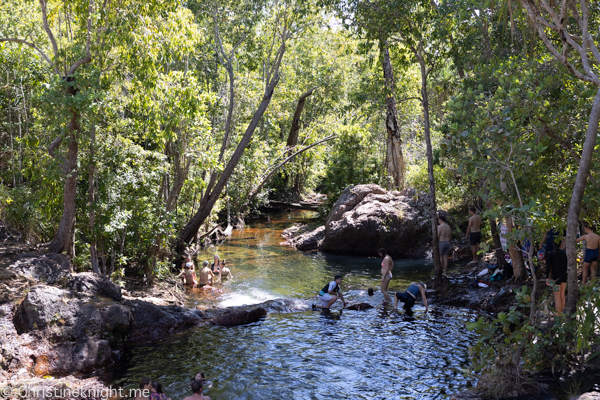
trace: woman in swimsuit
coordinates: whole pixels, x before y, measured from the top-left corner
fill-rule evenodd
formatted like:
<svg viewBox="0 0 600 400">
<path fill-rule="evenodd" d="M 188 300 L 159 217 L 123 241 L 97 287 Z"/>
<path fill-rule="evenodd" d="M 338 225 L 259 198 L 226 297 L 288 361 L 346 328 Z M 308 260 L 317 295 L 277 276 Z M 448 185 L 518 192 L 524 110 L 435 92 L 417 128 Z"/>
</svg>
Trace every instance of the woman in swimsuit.
<svg viewBox="0 0 600 400">
<path fill-rule="evenodd" d="M 381 291 L 384 296 L 384 302 L 391 302 L 391 298 L 387 290 L 389 283 L 392 278 L 393 262 L 392 258 L 388 255 L 386 249 L 380 248 L 378 252 L 381 257 L 383 257 L 383 260 L 381 264 L 381 272 L 382 276 L 381 285 Z"/>
<path fill-rule="evenodd" d="M 195 272 L 192 267 L 194 266 L 190 267 L 187 262 L 185 266 L 184 265 L 184 270 L 179 274 L 177 278 L 181 278 L 184 285 L 195 285 L 197 284 Z"/>
<path fill-rule="evenodd" d="M 213 273 L 214 277 L 213 281 L 210 283 L 220 282 L 221 280 L 221 273 L 220 258 L 216 254 L 214 257 L 214 261 L 211 266 L 211 269 Z"/>
<path fill-rule="evenodd" d="M 233 277 L 230 270 L 226 265 L 226 260 L 223 260 L 221 263 L 221 279 L 232 279 Z"/>
</svg>

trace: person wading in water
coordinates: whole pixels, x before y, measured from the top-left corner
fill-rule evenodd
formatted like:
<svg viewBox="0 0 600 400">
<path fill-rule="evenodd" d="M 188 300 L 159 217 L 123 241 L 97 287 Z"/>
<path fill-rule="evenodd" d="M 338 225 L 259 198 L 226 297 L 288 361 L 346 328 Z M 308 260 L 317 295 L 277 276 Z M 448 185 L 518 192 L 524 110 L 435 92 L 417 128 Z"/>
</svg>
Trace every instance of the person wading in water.
<svg viewBox="0 0 600 400">
<path fill-rule="evenodd" d="M 381 285 L 381 291 L 384 297 L 384 302 L 391 302 L 391 298 L 387 290 L 390 282 L 392 278 L 392 271 L 394 266 L 392 258 L 388 255 L 386 249 L 380 248 L 378 251 L 379 255 L 384 258 L 381 264 L 381 272 L 382 276 Z"/>
</svg>

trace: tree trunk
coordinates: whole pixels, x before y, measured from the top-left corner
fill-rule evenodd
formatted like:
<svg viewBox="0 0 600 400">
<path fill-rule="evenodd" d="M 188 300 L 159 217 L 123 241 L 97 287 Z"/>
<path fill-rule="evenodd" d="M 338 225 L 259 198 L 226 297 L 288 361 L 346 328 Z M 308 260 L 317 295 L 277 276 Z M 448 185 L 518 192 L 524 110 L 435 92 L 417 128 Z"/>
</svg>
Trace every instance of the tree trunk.
<svg viewBox="0 0 600 400">
<path fill-rule="evenodd" d="M 300 96 L 297 104 L 292 123 L 286 146 L 289 149 L 295 147 L 297 144 L 299 135 L 300 127 L 301 116 L 306 100 L 314 91 L 318 87 L 313 87 L 304 93 Z"/>
<path fill-rule="evenodd" d="M 497 259 L 498 263 L 498 267 L 502 269 L 506 266 L 506 262 L 504 257 L 504 253 L 501 242 L 497 226 L 497 221 L 493 218 L 489 218 L 490 225 L 495 251 L 495 255 Z"/>
<path fill-rule="evenodd" d="M 514 274 L 514 278 L 515 282 L 521 282 L 526 281 L 527 275 L 522 254 L 521 249 L 517 248 L 515 244 L 509 244 L 509 254 L 512 262 L 512 266 Z M 506 222 L 507 228 L 509 233 L 513 232 L 514 228 L 514 224 L 512 218 L 506 216 Z"/>
<path fill-rule="evenodd" d="M 399 130 L 395 97 L 395 84 L 392 66 L 387 41 L 382 41 L 381 44 L 383 48 L 383 71 L 386 84 L 386 104 L 387 108 L 386 117 L 387 140 L 386 159 L 386 166 L 388 174 L 394 181 L 388 183 L 388 190 L 393 189 L 398 189 L 400 190 L 404 188 L 405 167 L 402 146 L 402 141 Z"/>
<path fill-rule="evenodd" d="M 90 254 L 92 270 L 95 274 L 100 274 L 99 264 L 98 263 L 96 239 L 94 230 L 95 226 L 95 157 L 95 142 L 96 138 L 95 133 L 95 126 L 91 126 L 90 155 L 90 160 L 88 176 L 89 183 L 88 188 L 89 211 L 90 215 L 89 214 L 90 244 Z"/>
<path fill-rule="evenodd" d="M 261 102 L 236 149 L 215 186 L 210 192 L 206 192 L 202 199 L 200 207 L 196 213 L 188 222 L 180 232 L 177 247 L 177 253 L 181 254 L 185 248 L 185 244 L 190 242 L 194 237 L 198 229 L 210 214 L 214 205 L 232 174 L 246 148 L 249 144 L 253 134 L 269 104 L 272 98 L 273 92 L 279 81 L 279 76 L 277 73 L 274 77 L 266 91 Z"/>
<path fill-rule="evenodd" d="M 433 158 L 430 134 L 429 109 L 427 91 L 427 72 L 424 60 L 419 54 L 418 57 L 420 65 L 422 84 L 421 90 L 424 119 L 424 129 L 426 144 L 426 150 L 428 165 L 428 172 L 430 191 L 430 212 L 432 236 L 432 255 L 434 263 L 435 277 L 434 286 L 439 289 L 442 285 L 442 281 L 443 269 L 441 264 L 438 244 L 437 227 L 438 223 L 437 218 L 437 212 L 435 188 L 435 181 L 433 167 Z"/>
<path fill-rule="evenodd" d="M 565 310 L 569 315 L 575 312 L 579 296 L 577 276 L 577 247 L 576 243 L 577 231 L 577 227 L 579 220 L 582 200 L 590 170 L 600 119 L 600 90 L 598 90 L 589 116 L 586 136 L 581 156 L 578 170 L 569 206 L 567 221 L 566 244 L 566 250 L 568 261 L 568 290 Z"/>
<path fill-rule="evenodd" d="M 65 170 L 66 174 L 63 198 L 63 212 L 56 235 L 49 245 L 50 252 L 59 253 L 67 250 L 72 239 L 73 231 L 76 215 L 77 166 L 78 150 L 77 134 L 80 130 L 79 121 L 79 111 L 73 108 L 71 111 L 71 120 L 69 126 L 70 135 L 69 136 L 69 142 L 68 157 Z M 71 86 L 68 90 L 70 95 L 76 95 L 74 90 Z"/>
</svg>

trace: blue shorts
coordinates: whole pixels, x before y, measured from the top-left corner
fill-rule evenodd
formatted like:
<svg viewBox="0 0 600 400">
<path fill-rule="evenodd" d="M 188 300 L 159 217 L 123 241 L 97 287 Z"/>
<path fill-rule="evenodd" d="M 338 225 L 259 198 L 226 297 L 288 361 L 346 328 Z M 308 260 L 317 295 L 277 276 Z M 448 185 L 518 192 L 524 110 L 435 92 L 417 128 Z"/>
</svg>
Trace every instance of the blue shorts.
<svg viewBox="0 0 600 400">
<path fill-rule="evenodd" d="M 586 249 L 585 254 L 584 263 L 589 263 L 593 262 L 598 261 L 599 255 L 599 249 Z"/>
</svg>

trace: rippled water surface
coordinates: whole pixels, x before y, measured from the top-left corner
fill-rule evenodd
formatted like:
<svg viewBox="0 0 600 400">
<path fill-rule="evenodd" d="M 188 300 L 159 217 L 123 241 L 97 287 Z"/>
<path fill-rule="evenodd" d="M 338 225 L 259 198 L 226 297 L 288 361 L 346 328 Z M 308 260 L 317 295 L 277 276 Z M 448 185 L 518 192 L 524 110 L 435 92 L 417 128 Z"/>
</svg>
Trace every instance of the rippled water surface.
<svg viewBox="0 0 600 400">
<path fill-rule="evenodd" d="M 475 317 L 470 311 L 431 307 L 426 314 L 421 302 L 416 303 L 413 316 L 381 306 L 381 293 L 369 298 L 363 289 L 370 286 L 378 288 L 381 259 L 334 256 L 317 253 L 302 253 L 280 245 L 281 231 L 299 220 L 306 218 L 307 214 L 291 213 L 277 216 L 255 223 L 242 232 L 236 232 L 230 240 L 202 256 L 208 260 L 215 251 L 231 263 L 234 279 L 222 285 L 223 293 L 210 295 L 196 290 L 190 292 L 190 306 L 214 302 L 221 306 L 252 304 L 276 298 L 296 299 L 288 304 L 288 312 L 271 312 L 263 321 L 245 326 L 229 328 L 203 326 L 147 347 L 131 348 L 126 355 L 126 359 L 115 371 L 115 385 L 133 388 L 140 377 L 147 376 L 161 383 L 168 396 L 177 399 L 190 395 L 189 380 L 196 371 L 203 370 L 213 386 L 204 393 L 214 399 L 321 399 L 330 398 L 353 399 L 419 399 L 448 398 L 468 384 L 460 372 L 468 363 L 467 347 L 475 339 L 463 326 Z M 344 276 L 343 288 L 350 300 L 370 303 L 376 308 L 364 311 L 335 311 L 324 313 L 310 310 L 311 297 L 338 273 Z M 404 290 L 411 282 L 429 278 L 433 266 L 426 260 L 396 260 L 390 290 Z"/>
</svg>

